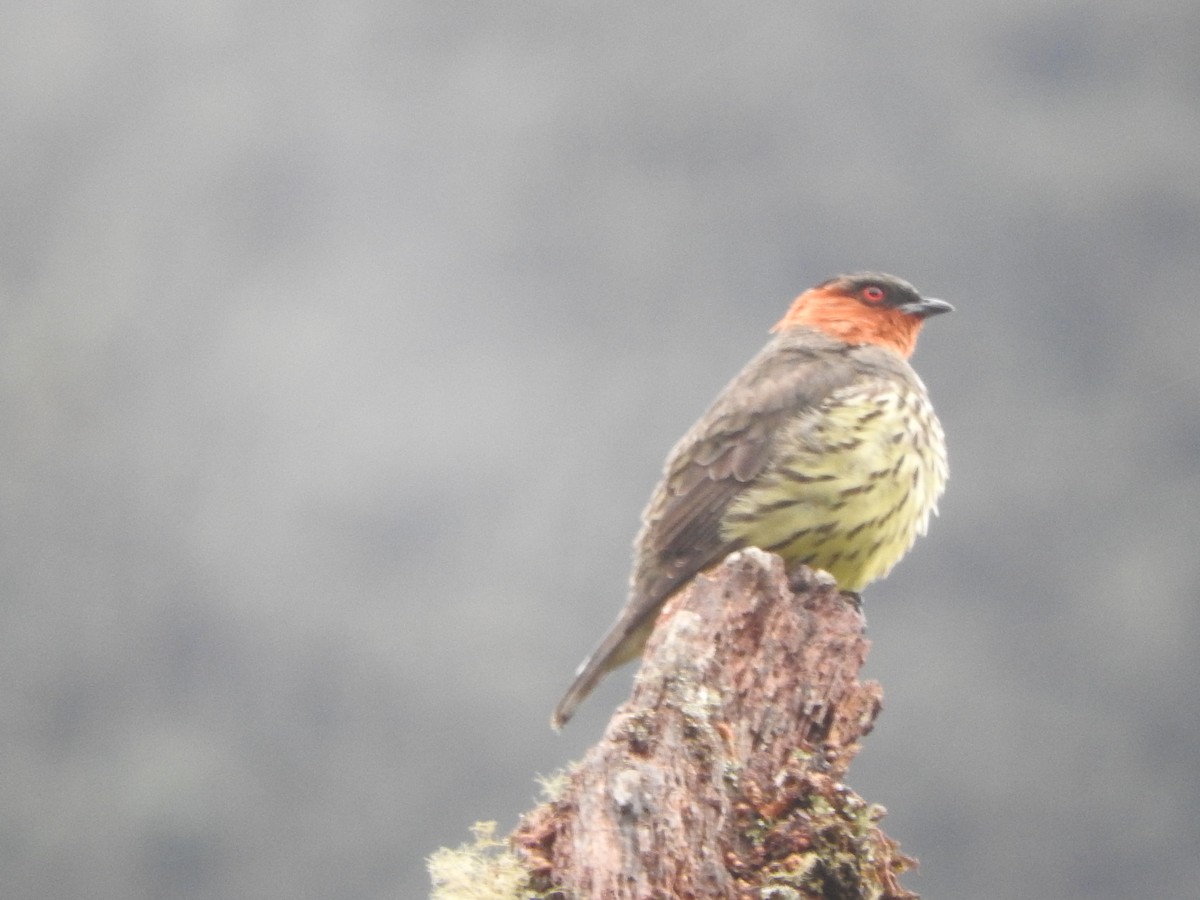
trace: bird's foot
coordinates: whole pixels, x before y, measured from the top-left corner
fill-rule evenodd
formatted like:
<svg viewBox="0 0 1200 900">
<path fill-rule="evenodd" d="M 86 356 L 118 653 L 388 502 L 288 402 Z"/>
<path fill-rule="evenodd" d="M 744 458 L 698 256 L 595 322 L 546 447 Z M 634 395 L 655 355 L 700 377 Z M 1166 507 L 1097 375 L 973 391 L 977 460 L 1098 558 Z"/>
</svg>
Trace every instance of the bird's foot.
<svg viewBox="0 0 1200 900">
<path fill-rule="evenodd" d="M 798 564 L 787 568 L 787 575 L 789 586 L 793 592 L 800 593 L 816 588 L 836 587 L 836 581 L 831 574 L 822 569 L 813 568 L 804 564 Z"/>
</svg>

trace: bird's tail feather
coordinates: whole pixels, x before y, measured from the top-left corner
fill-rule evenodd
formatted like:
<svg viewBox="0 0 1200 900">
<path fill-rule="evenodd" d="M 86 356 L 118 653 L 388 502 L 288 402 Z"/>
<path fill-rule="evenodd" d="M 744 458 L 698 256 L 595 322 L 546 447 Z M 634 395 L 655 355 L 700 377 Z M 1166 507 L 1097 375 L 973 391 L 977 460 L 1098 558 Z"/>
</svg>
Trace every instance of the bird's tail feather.
<svg viewBox="0 0 1200 900">
<path fill-rule="evenodd" d="M 592 654 L 587 657 L 577 670 L 575 678 L 551 715 L 551 725 L 554 730 L 561 730 L 579 705 L 609 672 L 640 654 L 652 628 L 654 617 L 650 617 L 650 621 L 636 624 L 619 620 L 605 636 Z"/>
</svg>

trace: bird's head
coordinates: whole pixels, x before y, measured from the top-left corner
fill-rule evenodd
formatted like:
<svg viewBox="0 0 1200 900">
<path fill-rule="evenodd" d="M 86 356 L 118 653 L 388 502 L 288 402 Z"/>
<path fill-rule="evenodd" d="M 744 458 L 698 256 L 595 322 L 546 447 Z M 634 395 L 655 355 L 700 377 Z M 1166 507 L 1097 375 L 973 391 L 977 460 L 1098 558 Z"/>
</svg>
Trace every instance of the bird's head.
<svg viewBox="0 0 1200 900">
<path fill-rule="evenodd" d="M 863 272 L 839 276 L 816 285 L 797 297 L 782 320 L 773 327 L 773 332 L 784 332 L 797 327 L 812 328 L 850 344 L 873 344 L 887 348 L 907 359 L 912 354 L 920 328 L 927 317 L 954 310 L 950 304 L 942 300 L 922 297 L 911 284 L 894 276 L 880 273 Z"/>
</svg>

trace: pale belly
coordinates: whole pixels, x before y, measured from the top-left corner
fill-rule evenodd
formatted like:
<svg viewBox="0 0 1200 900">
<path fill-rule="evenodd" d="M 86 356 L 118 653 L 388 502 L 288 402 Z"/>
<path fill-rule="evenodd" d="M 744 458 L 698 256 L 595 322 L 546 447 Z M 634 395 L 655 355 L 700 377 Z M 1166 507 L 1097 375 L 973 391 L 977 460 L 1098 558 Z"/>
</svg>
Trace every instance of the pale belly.
<svg viewBox="0 0 1200 900">
<path fill-rule="evenodd" d="M 789 564 L 802 563 L 829 571 L 842 589 L 857 591 L 886 574 L 926 529 L 948 477 L 943 432 L 925 395 L 876 389 L 839 396 L 837 403 L 794 423 L 781 435 L 776 459 L 736 500 L 723 520 L 723 536 L 780 554 Z"/>
</svg>

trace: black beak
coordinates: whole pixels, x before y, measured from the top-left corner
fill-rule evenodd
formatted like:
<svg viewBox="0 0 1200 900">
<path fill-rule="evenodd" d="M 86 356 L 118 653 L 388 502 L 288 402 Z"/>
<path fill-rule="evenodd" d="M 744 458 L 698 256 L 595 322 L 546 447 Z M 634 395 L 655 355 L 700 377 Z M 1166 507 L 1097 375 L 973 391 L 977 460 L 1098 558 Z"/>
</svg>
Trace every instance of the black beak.
<svg viewBox="0 0 1200 900">
<path fill-rule="evenodd" d="M 924 318 L 948 312 L 954 311 L 954 307 L 949 303 L 943 300 L 934 298 L 920 298 L 919 300 L 906 303 L 899 307 L 905 313 L 919 317 Z"/>
</svg>

